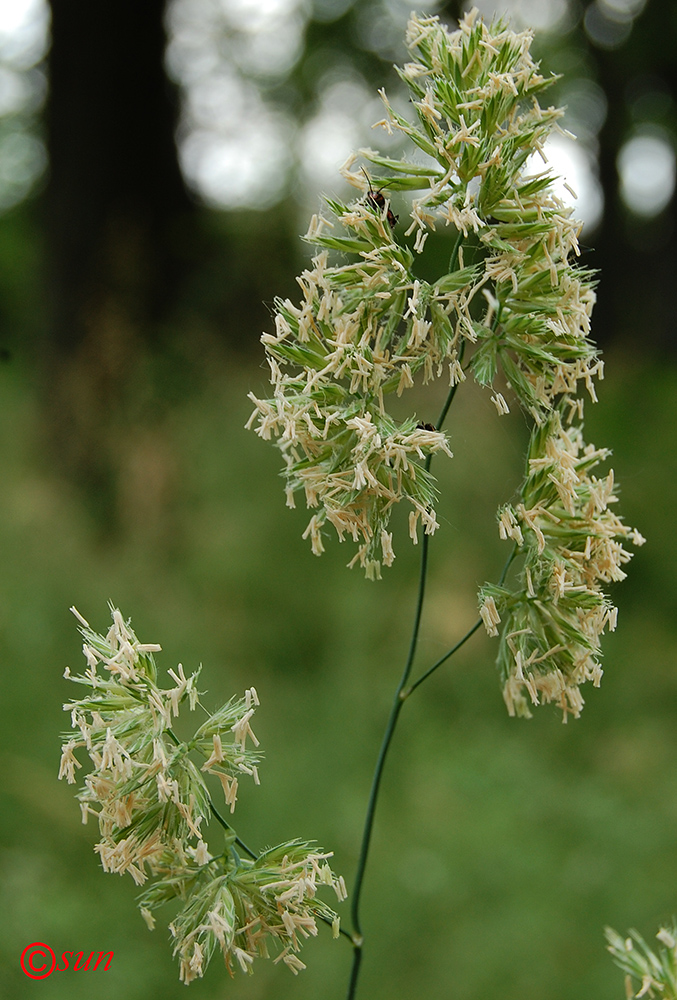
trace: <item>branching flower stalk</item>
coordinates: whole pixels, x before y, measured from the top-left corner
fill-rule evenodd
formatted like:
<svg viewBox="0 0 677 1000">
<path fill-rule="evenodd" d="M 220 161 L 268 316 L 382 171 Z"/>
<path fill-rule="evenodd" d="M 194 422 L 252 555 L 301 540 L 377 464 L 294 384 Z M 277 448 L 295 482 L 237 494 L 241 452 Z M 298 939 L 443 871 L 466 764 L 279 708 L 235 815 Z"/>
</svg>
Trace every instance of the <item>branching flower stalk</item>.
<svg viewBox="0 0 677 1000">
<path fill-rule="evenodd" d="M 154 655 L 161 646 L 141 643 L 119 611 L 111 606 L 113 625 L 105 636 L 96 633 L 77 611 L 87 668 L 82 675 L 64 674 L 70 680 L 89 689 L 86 696 L 63 706 L 71 715 L 72 729 L 65 734 L 59 776 L 74 784 L 82 764 L 75 752 L 85 750 L 93 766 L 78 794 L 84 824 L 92 814 L 98 820 L 100 839 L 96 846 L 104 871 L 131 875 L 136 885 L 145 887 L 138 900 L 141 914 L 151 930 L 155 925 L 154 911 L 169 901 L 179 901 L 179 910 L 169 925 L 184 984 L 201 976 L 218 948 L 231 975 L 236 966 L 249 973 L 255 958 L 273 955 L 295 974 L 306 967 L 297 955 L 304 940 L 317 934 L 317 919 L 330 923 L 338 937 L 339 917 L 316 893 L 324 886 L 332 887 L 339 901 L 346 897 L 344 882 L 328 866 L 329 854 L 315 850 L 308 841 L 294 840 L 256 854 L 240 838 L 214 805 L 205 776 L 218 778 L 226 806 L 234 813 L 239 780 L 244 776 L 259 784 L 258 766 L 262 755 L 250 723 L 260 700 L 254 687 L 210 714 L 203 708 L 197 684 L 200 670 L 186 677 L 182 665 L 168 671 L 173 687 L 159 687 Z M 201 710 L 206 717 L 188 741 L 179 740 L 172 726 L 186 701 L 191 711 Z M 226 831 L 223 852 L 212 856 L 203 829 L 213 815 Z"/>
<path fill-rule="evenodd" d="M 589 334 L 594 295 L 592 272 L 577 263 L 580 225 L 556 194 L 544 147 L 564 110 L 540 105 L 539 97 L 555 78 L 543 78 L 530 53 L 531 32 L 512 32 L 502 20 L 486 25 L 473 9 L 452 33 L 435 17 L 411 17 L 405 38 L 412 59 L 399 71 L 415 114 L 407 119 L 382 94 L 386 115 L 379 124 L 411 146 L 411 155 L 398 159 L 365 148 L 346 162 L 342 175 L 360 193 L 351 203 L 326 198 L 326 208 L 312 219 L 305 239 L 319 251 L 299 278 L 300 301 L 277 300 L 274 332 L 262 335 L 274 392 L 269 399 L 249 395 L 255 407 L 248 425 L 282 452 L 288 506 L 300 492 L 312 514 L 304 533 L 316 555 L 322 554 L 329 526 L 358 547 L 348 566 L 359 564 L 371 580 L 396 559 L 389 519 L 397 503 L 409 505 L 409 534 L 415 545 L 423 531 L 419 590 L 409 654 L 396 693 L 373 779 L 352 902 L 354 960 L 348 997 L 356 993 L 362 950 L 360 899 L 383 766 L 405 699 L 482 626 L 499 640 L 498 667 L 509 714 L 529 716 L 531 706 L 552 702 L 561 707 L 564 721 L 582 711 L 581 684 L 601 682 L 600 635 L 615 627 L 617 613 L 603 587 L 625 577 L 626 543 L 644 541 L 611 510 L 618 497 L 612 471 L 597 479 L 594 471 L 611 453 L 584 442 L 582 389 L 594 400 L 604 368 Z M 437 528 L 437 488 L 429 467 L 434 454 L 453 455 L 443 426 L 452 398 L 469 373 L 490 393 L 499 417 L 518 405 L 533 426 L 521 489 L 498 513 L 499 535 L 513 546 L 501 579 L 480 589 L 478 622 L 448 653 L 410 684 L 423 608 L 429 539 Z M 390 402 L 420 381 L 425 384 L 448 379 L 449 395 L 436 426 L 420 421 L 416 413 L 396 420 Z M 451 228 L 455 244 L 448 269 L 431 278 L 431 266 L 422 266 L 439 229 Z M 406 222 L 400 223 L 389 202 L 390 193 L 412 193 Z"/>
<path fill-rule="evenodd" d="M 564 112 L 538 103 L 549 84 L 530 55 L 531 32 L 514 33 L 500 20 L 487 26 L 473 9 L 451 33 L 435 17 L 411 17 L 406 34 L 411 59 L 399 72 L 414 114 L 405 118 L 382 93 L 386 113 L 380 125 L 411 148 L 399 160 L 366 148 L 351 157 L 341 172 L 359 194 L 350 202 L 327 199 L 324 211 L 313 218 L 305 238 L 318 252 L 299 279 L 301 299 L 276 301 L 275 332 L 262 335 L 271 375 L 272 397 L 256 398 L 248 426 L 280 448 L 289 507 L 301 493 L 312 514 L 304 533 L 315 555 L 322 554 L 329 529 L 356 546 L 348 566 L 359 564 L 372 581 L 396 559 L 390 520 L 396 503 L 409 506 L 409 536 L 422 552 L 413 631 L 372 779 L 351 905 L 352 934 L 317 893 L 326 886 L 345 899 L 345 882 L 331 871 L 328 854 L 299 839 L 257 853 L 245 844 L 221 812 L 206 782 L 213 779 L 232 815 L 243 776 L 258 784 L 261 755 L 251 722 L 260 700 L 254 687 L 212 713 L 203 708 L 197 673 L 170 670 L 171 687 L 160 687 L 154 655 L 161 647 L 140 642 L 117 608 L 107 635 L 97 634 L 77 611 L 88 669 L 66 677 L 88 691 L 66 705 L 73 727 L 65 734 L 59 776 L 74 784 L 86 753 L 92 766 L 78 794 L 84 822 L 95 815 L 101 836 L 95 848 L 105 871 L 129 875 L 142 890 L 138 906 L 151 930 L 158 907 L 172 902 L 176 913 L 169 926 L 184 983 L 201 976 L 218 949 L 229 971 L 251 972 L 255 957 L 270 957 L 300 972 L 299 948 L 323 920 L 353 943 L 348 999 L 356 997 L 363 953 L 361 899 L 385 763 L 404 702 L 482 627 L 498 641 L 498 668 L 508 713 L 527 717 L 534 705 L 554 702 L 567 718 L 581 713 L 583 683 L 601 683 L 601 635 L 616 625 L 617 612 L 604 588 L 623 579 L 630 554 L 624 544 L 644 541 L 613 512 L 618 493 L 612 472 L 598 473 L 609 452 L 584 440 L 582 389 L 594 400 L 603 365 L 589 336 L 594 294 L 592 274 L 577 263 L 579 224 L 555 193 L 544 146 Z M 479 619 L 447 653 L 412 679 L 425 600 L 430 538 L 438 527 L 432 460 L 438 453 L 453 457 L 444 421 L 469 372 L 490 395 L 499 417 L 518 405 L 532 426 L 522 486 L 498 511 L 498 532 L 511 548 L 500 578 L 479 590 Z M 655 955 L 635 932 L 625 943 L 610 930 L 610 950 L 644 996 L 675 997 L 676 931 L 663 928 L 658 937 L 668 950 Z M 435 425 L 393 412 L 393 395 L 442 379 L 448 384 L 446 400 Z M 189 739 L 180 738 L 173 725 L 185 703 L 205 716 Z M 453 248 L 447 268 L 435 273 L 437 229 L 449 229 Z M 212 854 L 205 829 L 213 818 L 223 829 L 223 850 Z M 390 205 L 391 192 L 410 197 L 402 224 Z"/>
</svg>

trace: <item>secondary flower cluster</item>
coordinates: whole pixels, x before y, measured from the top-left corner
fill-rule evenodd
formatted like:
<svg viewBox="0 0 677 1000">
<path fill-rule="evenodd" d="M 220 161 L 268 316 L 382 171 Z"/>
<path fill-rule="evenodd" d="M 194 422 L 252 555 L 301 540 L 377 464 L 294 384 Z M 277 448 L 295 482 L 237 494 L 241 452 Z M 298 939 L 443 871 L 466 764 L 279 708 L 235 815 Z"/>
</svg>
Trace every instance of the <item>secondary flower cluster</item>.
<svg viewBox="0 0 677 1000">
<path fill-rule="evenodd" d="M 63 705 L 71 714 L 72 730 L 65 735 L 59 776 L 74 784 L 81 765 L 75 751 L 85 749 L 93 766 L 78 794 L 84 824 L 90 814 L 97 817 L 101 839 L 96 846 L 105 872 L 129 873 L 137 885 L 148 884 L 140 898 L 141 914 L 152 929 L 152 910 L 177 896 L 184 905 L 170 927 L 181 966 L 181 979 L 187 983 L 201 975 L 218 944 L 231 971 L 233 959 L 246 971 L 256 955 L 267 956 L 266 939 L 271 937 L 279 944 L 279 957 L 296 973 L 303 965 L 297 957 L 301 938 L 316 933 L 316 916 L 338 925 L 338 917 L 315 896 L 316 882 L 333 886 L 339 899 L 345 896 L 344 882 L 333 875 L 324 856 L 300 841 L 286 844 L 246 861 L 238 856 L 234 831 L 219 816 L 205 781 L 208 773 L 220 780 L 226 805 L 234 812 L 240 776 L 250 776 L 258 784 L 258 743 L 250 724 L 259 700 L 254 687 L 209 715 L 202 707 L 197 686 L 199 671 L 186 677 L 182 666 L 168 672 L 174 686 L 160 688 L 153 655 L 161 646 L 141 643 L 117 609 L 111 607 L 113 623 L 105 637 L 96 633 L 77 611 L 87 668 L 83 675 L 64 674 L 69 679 L 90 689 L 86 697 Z M 183 702 L 207 715 L 188 742 L 179 740 L 171 727 Z M 210 854 L 202 829 L 214 814 L 226 829 L 226 850 L 215 858 Z"/>
<path fill-rule="evenodd" d="M 662 927 L 655 937 L 663 946 L 657 953 L 652 950 L 637 931 L 631 929 L 629 938 L 624 939 L 610 927 L 606 929 L 609 950 L 613 956 L 616 963 L 626 974 L 626 996 L 656 998 L 663 1000 L 677 1000 L 677 925 L 673 919 L 671 927 Z M 639 988 L 636 993 L 633 980 L 639 981 Z"/>
<path fill-rule="evenodd" d="M 628 539 L 637 545 L 644 543 L 641 534 L 627 526 L 609 507 L 616 502 L 613 470 L 600 480 L 591 471 L 611 453 L 584 443 L 581 426 L 565 426 L 560 411 L 556 411 L 532 433 L 527 462 L 527 471 L 518 505 L 507 505 L 498 513 L 501 538 L 512 540 L 524 556 L 522 570 L 513 588 L 488 584 L 480 590 L 480 613 L 489 634 L 498 635 L 498 625 L 503 622 L 498 659 L 508 713 L 529 716 L 529 704 L 555 702 L 562 708 L 565 722 L 569 713 L 578 718 L 584 702 L 578 686 L 590 679 L 596 687 L 601 682 L 600 638 L 605 628 L 615 629 L 617 610 L 602 590 L 602 585 L 625 578 L 623 567 L 632 556 L 621 544 Z"/>
<path fill-rule="evenodd" d="M 187 869 L 179 886 L 175 880 L 164 879 L 145 894 L 143 901 L 148 910 L 179 894 L 190 900 L 169 926 L 174 942 L 174 954 L 179 956 L 182 980 L 187 983 L 203 972 L 217 946 L 224 954 L 227 970 L 232 973 L 235 961 L 244 972 L 250 972 L 255 957 L 270 957 L 269 942 L 274 941 L 278 948 L 274 963 L 283 962 L 295 975 L 306 967 L 297 955 L 304 939 L 317 935 L 317 918 L 332 925 L 335 937 L 339 932 L 339 919 L 332 909 L 315 895 L 322 885 L 332 887 L 341 902 L 346 896 L 343 880 L 335 876 L 327 863 L 328 854 L 314 852 L 308 843 L 293 841 L 263 852 L 255 859 L 241 859 L 234 848 L 220 858 L 208 860 L 200 871 Z"/>
<path fill-rule="evenodd" d="M 490 28 L 471 11 L 452 34 L 434 17 L 411 19 L 406 39 L 413 58 L 400 72 L 416 115 L 413 122 L 394 111 L 384 94 L 387 116 L 380 124 L 407 137 L 423 160 L 391 159 L 367 149 L 361 156 L 386 174 L 370 178 L 364 168 L 353 169 L 353 156 L 342 171 L 362 196 L 350 204 L 327 200 L 328 213 L 313 217 L 306 239 L 322 251 L 299 279 L 302 302 L 276 301 L 275 334 L 263 334 L 275 394 L 268 400 L 250 395 L 256 407 L 249 422 L 265 440 L 274 437 L 284 457 L 288 504 L 293 507 L 295 491 L 304 490 L 307 506 L 315 510 L 306 531 L 315 554 L 323 552 L 322 531 L 327 522 L 359 544 L 356 558 L 372 578 L 395 558 L 388 526 L 393 506 L 404 499 L 411 505 L 410 535 L 416 542 L 418 521 L 429 534 L 436 529 L 434 482 L 422 463 L 439 450 L 451 454 L 443 431 L 412 417 L 398 423 L 385 408 L 388 394 L 405 392 L 419 374 L 425 384 L 446 372 L 452 387 L 465 379 L 460 359 L 472 350 L 470 365 L 480 384 L 492 385 L 501 368 L 520 404 L 539 420 L 560 393 L 574 393 L 581 378 L 589 387 L 600 366 L 587 335 L 594 296 L 587 272 L 568 263 L 576 252 L 579 225 L 552 192 L 551 175 L 528 173 L 528 157 L 541 150 L 562 111 L 540 107 L 536 96 L 548 85 L 529 54 L 530 32 L 514 33 L 500 23 Z M 431 230 L 452 226 L 456 242 L 448 269 L 425 281 L 418 263 Z M 411 203 L 410 224 L 403 234 L 383 191 L 422 191 Z M 502 392 L 492 396 L 500 414 L 509 409 Z M 328 250 L 341 253 L 348 261 L 330 264 Z M 464 249 L 472 252 L 474 263 L 465 266 Z"/>
</svg>

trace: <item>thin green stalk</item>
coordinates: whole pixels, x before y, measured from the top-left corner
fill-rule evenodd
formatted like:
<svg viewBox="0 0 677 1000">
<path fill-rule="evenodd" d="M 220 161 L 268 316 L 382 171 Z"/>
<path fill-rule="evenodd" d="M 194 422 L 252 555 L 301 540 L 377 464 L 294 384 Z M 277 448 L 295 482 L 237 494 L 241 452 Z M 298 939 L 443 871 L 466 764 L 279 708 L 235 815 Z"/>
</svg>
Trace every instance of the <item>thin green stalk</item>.
<svg viewBox="0 0 677 1000">
<path fill-rule="evenodd" d="M 464 645 L 467 640 L 479 629 L 482 624 L 481 617 L 464 636 L 443 656 L 438 660 L 413 683 L 410 687 L 403 691 L 400 696 L 403 701 L 407 699 L 413 692 L 422 683 Z M 519 547 L 515 545 L 505 564 L 498 582 L 498 586 L 502 586 L 510 566 L 516 555 Z"/>
<path fill-rule="evenodd" d="M 428 537 L 424 532 L 422 543 L 419 584 L 416 611 L 409 652 L 403 673 L 395 695 L 375 768 L 367 809 L 360 853 L 352 896 L 351 915 L 353 930 L 353 962 L 347 1000 L 351 1000 L 355 997 L 362 957 L 363 939 L 360 917 L 360 904 L 363 881 L 367 862 L 380 786 L 386 758 L 403 704 L 401 693 L 409 678 L 416 650 L 425 592 L 427 569 Z"/>
<path fill-rule="evenodd" d="M 254 860 L 259 856 L 247 846 L 235 832 L 233 828 L 221 815 L 218 811 L 209 793 L 207 793 L 208 800 L 212 814 L 226 832 L 235 834 L 235 843 L 252 859 Z M 182 746 L 181 742 L 173 731 L 169 728 L 165 730 L 176 746 Z"/>
<path fill-rule="evenodd" d="M 234 829 L 227 822 L 220 814 L 216 808 L 210 795 L 208 793 L 208 799 L 211 811 L 214 817 L 227 832 L 231 833 L 235 833 Z M 235 842 L 252 860 L 256 860 L 258 855 L 245 844 L 237 834 L 235 834 Z"/>
<path fill-rule="evenodd" d="M 457 382 L 451 387 L 437 423 L 436 429 L 440 430 L 442 426 L 460 383 Z M 426 471 L 429 471 L 432 458 L 432 455 L 428 455 L 426 462 Z M 463 345 L 462 345 L 460 357 L 462 356 Z"/>
<path fill-rule="evenodd" d="M 448 273 L 453 273 L 456 269 L 460 247 L 462 239 L 462 231 L 459 229 L 449 262 Z"/>
<path fill-rule="evenodd" d="M 354 1000 L 357 988 L 362 959 L 363 939 L 360 916 L 360 905 L 363 883 L 369 852 L 380 786 L 386 759 L 404 701 L 401 696 L 408 682 L 416 653 L 425 594 L 428 560 L 429 536 L 423 531 L 417 602 L 408 655 L 403 672 L 394 697 L 372 780 L 354 886 L 352 894 L 351 915 L 353 930 L 353 963 L 347 996 L 347 1000 Z M 450 388 L 436 425 L 437 429 L 441 429 L 458 386 L 458 382 Z M 425 469 L 429 471 L 432 459 L 431 454 L 426 458 Z M 460 234 L 451 260 L 457 255 L 460 239 Z"/>
<path fill-rule="evenodd" d="M 426 671 L 408 688 L 402 691 L 400 695 L 401 700 L 404 702 L 413 692 L 422 683 L 464 645 L 467 640 L 479 629 L 482 624 L 482 620 L 480 618 L 465 635 L 462 639 L 457 642 L 450 650 Z"/>
<path fill-rule="evenodd" d="M 355 1000 L 363 953 L 363 937 L 360 915 L 360 902 L 382 777 L 388 752 L 393 738 L 400 712 L 406 700 L 416 688 L 463 646 L 466 641 L 478 630 L 482 623 L 480 618 L 459 642 L 418 679 L 414 684 L 407 688 L 416 653 L 425 595 L 428 561 L 429 536 L 424 532 L 422 542 L 419 582 L 416 607 L 408 655 L 402 675 L 394 697 L 372 780 L 354 886 L 352 894 L 351 914 L 353 933 L 349 935 L 353 944 L 353 960 L 347 996 L 347 1000 Z M 458 387 L 458 383 L 451 387 L 436 425 L 438 431 L 442 427 Z M 515 545 L 503 569 L 499 582 L 500 587 L 518 550 Z M 425 463 L 426 471 L 430 469 L 432 457 L 430 454 Z M 459 250 L 457 245 L 454 254 Z"/>
</svg>

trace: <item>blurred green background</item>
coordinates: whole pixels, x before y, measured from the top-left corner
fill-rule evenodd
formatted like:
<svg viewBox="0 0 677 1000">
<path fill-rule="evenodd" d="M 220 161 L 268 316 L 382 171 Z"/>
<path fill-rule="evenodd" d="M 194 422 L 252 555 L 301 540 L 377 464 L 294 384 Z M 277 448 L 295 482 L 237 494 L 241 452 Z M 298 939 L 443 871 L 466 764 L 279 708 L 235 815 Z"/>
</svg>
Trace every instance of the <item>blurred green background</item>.
<svg viewBox="0 0 677 1000">
<path fill-rule="evenodd" d="M 259 341 L 274 296 L 291 294 L 306 251 L 298 238 L 322 191 L 341 194 L 335 169 L 353 146 L 382 143 L 366 126 L 381 116 L 371 96 L 381 84 L 397 93 L 391 63 L 405 59 L 401 40 L 409 7 L 392 0 L 248 3 L 244 0 L 55 0 L 0 4 L 0 259 L 0 712 L 0 995 L 7 997 L 167 999 L 184 995 L 162 921 L 151 935 L 137 914 L 132 881 L 102 874 L 94 853 L 95 827 L 82 827 L 71 788 L 57 782 L 65 664 L 80 670 L 81 652 L 70 604 L 103 630 L 110 598 L 129 616 L 142 641 L 161 642 L 160 667 L 204 665 L 202 682 L 213 706 L 253 684 L 262 698 L 256 730 L 266 754 L 260 788 L 241 787 L 237 832 L 257 848 L 300 835 L 332 850 L 350 891 L 373 764 L 407 644 L 414 602 L 418 552 L 406 542 L 403 513 L 396 562 L 377 585 L 344 568 L 350 553 L 333 541 L 319 561 L 300 538 L 307 515 L 285 509 L 276 452 L 243 428 L 250 411 L 247 392 L 267 393 Z M 552 152 L 576 177 L 584 217 L 583 260 L 602 271 L 594 328 L 608 367 L 598 406 L 587 405 L 587 437 L 613 449 L 625 518 L 648 538 L 613 595 L 620 607 L 619 630 L 606 640 L 603 687 L 587 692 L 583 717 L 564 726 L 555 708 L 540 709 L 531 721 L 507 719 L 494 667 L 495 645 L 480 634 L 406 704 L 385 777 L 364 896 L 365 955 L 360 997 L 530 1000 L 622 997 L 622 976 L 605 953 L 602 928 L 636 926 L 648 939 L 677 909 L 677 695 L 673 511 L 677 494 L 677 378 L 675 309 L 675 8 L 659 0 L 519 0 L 480 8 L 509 10 L 517 27 L 539 28 L 535 47 L 546 69 L 565 73 L 552 98 L 569 106 L 566 124 L 581 137 L 575 154 L 565 143 Z M 477 586 L 498 574 L 505 558 L 494 514 L 518 484 L 527 429 L 517 414 L 499 420 L 487 395 L 466 385 L 449 415 L 454 461 L 436 463 L 442 489 L 419 662 L 421 670 L 449 648 L 475 620 Z M 321 929 L 302 955 L 309 969 L 297 978 L 267 962 L 231 982 L 218 959 L 190 989 L 192 998 L 333 998 L 345 995 L 351 948 Z M 33 940 L 64 950 L 114 950 L 107 973 L 67 973 L 34 983 L 19 969 L 19 954 Z M 434 419 L 440 399 L 418 395 L 412 400 L 422 420 Z M 433 8 L 451 23 L 460 9 L 449 3 Z"/>
</svg>

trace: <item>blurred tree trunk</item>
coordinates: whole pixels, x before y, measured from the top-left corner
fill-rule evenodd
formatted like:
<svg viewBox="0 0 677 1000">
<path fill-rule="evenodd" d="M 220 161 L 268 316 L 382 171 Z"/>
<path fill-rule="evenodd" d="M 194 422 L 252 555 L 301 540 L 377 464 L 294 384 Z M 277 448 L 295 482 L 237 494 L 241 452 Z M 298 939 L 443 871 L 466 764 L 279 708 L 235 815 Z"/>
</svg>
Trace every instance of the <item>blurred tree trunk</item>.
<svg viewBox="0 0 677 1000">
<path fill-rule="evenodd" d="M 622 97 L 625 79 L 617 53 L 594 50 L 594 56 L 597 66 L 599 82 L 607 98 L 607 112 L 604 124 L 599 134 L 599 178 L 604 197 L 604 208 L 602 218 L 594 237 L 594 251 L 591 265 L 599 270 L 600 283 L 593 321 L 594 339 L 604 347 L 616 340 L 622 324 L 617 301 L 617 290 L 626 279 L 625 260 L 628 254 L 627 240 L 626 213 L 620 198 L 617 158 L 628 131 L 628 114 L 626 102 Z"/>
<path fill-rule="evenodd" d="M 116 465 L 115 425 L 130 399 L 130 382 L 144 353 L 160 346 L 162 323 L 171 308 L 187 257 L 182 248 L 189 239 L 192 207 L 181 178 L 175 148 L 176 96 L 164 72 L 165 30 L 163 20 L 165 0 L 51 0 L 52 46 L 49 58 L 50 94 L 47 115 L 50 175 L 46 198 L 49 266 L 50 322 L 48 333 L 45 399 L 52 452 L 69 476 L 86 487 L 102 506 L 102 513 L 110 514 Z"/>
<path fill-rule="evenodd" d="M 462 18 L 466 9 L 470 9 L 474 4 L 467 6 L 463 0 L 445 0 L 440 7 L 436 11 L 442 20 L 447 22 L 452 30 L 455 30 L 457 24 Z"/>
<path fill-rule="evenodd" d="M 599 167 L 605 202 L 602 223 L 593 237 L 595 252 L 590 263 L 600 271 L 599 299 L 593 318 L 594 338 L 604 346 L 619 342 L 672 355 L 677 347 L 677 321 L 670 296 L 651 292 L 673 287 L 677 273 L 677 197 L 656 217 L 641 219 L 631 213 L 622 203 L 617 165 L 620 151 L 636 127 L 659 126 L 668 136 L 676 128 L 677 64 L 674 41 L 677 36 L 677 7 L 664 8 L 660 3 L 650 2 L 636 20 L 628 42 L 614 51 L 593 50 L 600 83 L 607 97 L 608 109 L 606 121 L 600 133 Z M 673 102 L 663 121 L 656 121 L 633 110 L 633 103 L 642 89 L 647 92 L 664 89 Z"/>
</svg>

